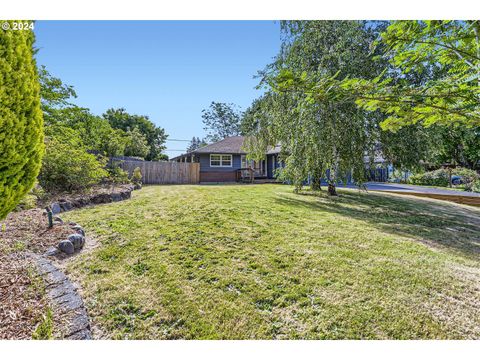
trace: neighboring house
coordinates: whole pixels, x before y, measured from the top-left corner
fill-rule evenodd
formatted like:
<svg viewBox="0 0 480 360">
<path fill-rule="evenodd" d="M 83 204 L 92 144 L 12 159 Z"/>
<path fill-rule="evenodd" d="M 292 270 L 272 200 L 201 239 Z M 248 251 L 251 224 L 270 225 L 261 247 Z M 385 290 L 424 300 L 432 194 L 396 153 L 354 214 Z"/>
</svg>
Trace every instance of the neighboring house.
<svg viewBox="0 0 480 360">
<path fill-rule="evenodd" d="M 278 154 L 281 152 L 279 147 L 272 148 L 265 155 L 265 159 L 260 161 L 246 160 L 247 153 L 243 150 L 244 136 L 232 136 L 224 139 L 220 141 L 197 149 L 182 155 L 172 158 L 171 161 L 184 162 L 196 162 L 200 163 L 200 182 L 225 182 L 236 181 L 238 172 L 248 168 L 252 168 L 256 179 L 274 179 L 275 169 L 281 165 L 278 159 Z"/>
<path fill-rule="evenodd" d="M 393 172 L 393 167 L 384 157 L 381 150 L 381 148 L 378 144 L 375 149 L 373 159 L 368 156 L 364 156 L 364 162 L 365 164 L 367 181 L 383 182 L 387 182 L 390 176 Z"/>
</svg>

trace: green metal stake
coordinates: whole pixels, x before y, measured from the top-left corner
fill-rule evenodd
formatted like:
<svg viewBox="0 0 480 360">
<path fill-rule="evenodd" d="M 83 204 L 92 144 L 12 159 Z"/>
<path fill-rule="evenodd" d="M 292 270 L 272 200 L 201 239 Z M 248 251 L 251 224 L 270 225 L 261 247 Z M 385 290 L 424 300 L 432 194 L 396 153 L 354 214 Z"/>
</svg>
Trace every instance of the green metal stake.
<svg viewBox="0 0 480 360">
<path fill-rule="evenodd" d="M 48 227 L 51 228 L 53 227 L 53 214 L 50 208 L 48 207 L 46 208 L 47 212 L 47 213 L 49 225 Z"/>
</svg>

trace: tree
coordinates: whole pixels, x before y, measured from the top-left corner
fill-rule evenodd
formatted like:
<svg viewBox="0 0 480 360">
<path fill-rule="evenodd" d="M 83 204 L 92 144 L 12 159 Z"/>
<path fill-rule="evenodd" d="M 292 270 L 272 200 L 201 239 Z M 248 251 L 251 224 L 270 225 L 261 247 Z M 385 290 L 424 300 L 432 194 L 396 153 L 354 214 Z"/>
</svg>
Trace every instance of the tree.
<svg viewBox="0 0 480 360">
<path fill-rule="evenodd" d="M 40 88 L 36 66 L 33 56 L 34 33 L 29 30 L 18 31 L 6 30 L 0 30 L 0 170 L 0 219 L 4 219 L 32 187 L 39 172 L 44 149 L 43 140 L 43 119 L 40 104 Z"/>
<path fill-rule="evenodd" d="M 76 98 L 77 94 L 72 86 L 64 84 L 60 79 L 53 76 L 48 72 L 45 66 L 41 66 L 38 70 L 39 75 L 41 100 L 41 106 L 43 113 L 44 121 L 47 126 L 64 120 L 66 114 L 73 109 L 82 109 L 68 101 L 72 98 Z"/>
<path fill-rule="evenodd" d="M 139 131 L 138 127 L 135 127 L 131 130 L 127 131 L 126 135 L 127 137 L 127 141 L 125 149 L 124 155 L 128 156 L 132 156 L 144 158 L 147 156 L 150 150 L 148 143 L 145 136 Z"/>
<path fill-rule="evenodd" d="M 207 144 L 202 138 L 202 140 L 198 137 L 192 137 L 192 139 L 189 145 L 186 150 L 187 152 L 191 152 Z"/>
<path fill-rule="evenodd" d="M 215 142 L 231 136 L 236 136 L 241 134 L 241 123 L 242 113 L 236 105 L 229 103 L 231 104 L 216 102 L 212 102 L 208 109 L 202 110 L 202 117 L 204 125 L 204 130 L 207 131 L 207 135 L 206 139 L 211 142 Z"/>
<path fill-rule="evenodd" d="M 467 128 L 467 127 L 451 125 L 446 125 L 442 126 L 433 126 L 428 129 L 432 131 L 432 145 L 430 150 L 432 155 L 431 163 L 438 166 L 445 163 L 451 163 L 463 167 L 471 169 L 480 169 L 480 127 Z"/>
<path fill-rule="evenodd" d="M 125 135 L 125 131 L 118 129 L 107 129 L 107 131 L 103 132 L 100 139 L 99 145 L 97 149 L 104 155 L 108 157 L 112 157 L 124 155 L 127 144 L 129 140 Z"/>
<path fill-rule="evenodd" d="M 103 114 L 103 118 L 107 120 L 113 128 L 122 130 L 126 132 L 137 127 L 140 133 L 144 134 L 150 149 L 146 157 L 146 160 L 158 160 L 162 157 L 162 153 L 166 148 L 165 143 L 168 136 L 163 128 L 156 126 L 153 122 L 149 120 L 148 116 L 129 114 L 124 108 L 114 109 L 113 108 L 108 110 Z"/>
<path fill-rule="evenodd" d="M 393 21 L 381 35 L 376 44 L 382 49 L 382 57 L 390 63 L 384 74 L 373 79 L 355 77 L 347 79 L 340 79 L 329 83 L 331 94 L 342 92 L 344 97 L 350 96 L 364 109 L 369 111 L 380 110 L 389 116 L 382 124 L 383 129 L 397 130 L 402 127 L 418 123 L 427 127 L 434 124 L 445 125 L 456 125 L 470 127 L 480 125 L 480 74 L 478 70 L 480 66 L 480 21 Z M 422 84 L 412 83 L 411 76 L 425 77 L 428 73 L 437 73 L 435 77 L 427 77 Z"/>
<path fill-rule="evenodd" d="M 280 175 L 294 184 L 298 191 L 309 177 L 315 188 L 319 187 L 321 178 L 327 179 L 331 196 L 336 194 L 336 184 L 339 179 L 346 180 L 349 173 L 352 173 L 354 180 L 359 183 L 365 178 L 364 154 L 373 152 L 377 133 L 377 126 L 379 114 L 367 112 L 357 107 L 353 100 L 345 101 L 341 99 L 319 96 L 313 91 L 318 82 L 338 75 L 339 71 L 356 76 L 369 78 L 379 73 L 378 65 L 374 62 L 368 48 L 375 37 L 375 30 L 358 21 L 294 21 L 282 23 L 284 37 L 281 51 L 275 62 L 267 67 L 261 74 L 268 91 L 259 104 L 253 104 L 257 109 L 245 119 L 246 126 L 250 128 L 252 137 L 248 139 L 247 146 L 255 157 L 265 153 L 267 147 L 281 143 L 285 167 Z"/>
</svg>

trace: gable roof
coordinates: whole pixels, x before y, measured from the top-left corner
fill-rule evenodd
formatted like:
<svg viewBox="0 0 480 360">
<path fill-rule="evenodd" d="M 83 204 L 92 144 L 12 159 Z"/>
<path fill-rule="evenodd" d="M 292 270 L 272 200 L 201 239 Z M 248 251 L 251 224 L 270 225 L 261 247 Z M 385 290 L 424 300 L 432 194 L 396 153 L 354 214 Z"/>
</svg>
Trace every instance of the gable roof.
<svg viewBox="0 0 480 360">
<path fill-rule="evenodd" d="M 198 154 L 207 153 L 218 153 L 241 154 L 247 154 L 242 148 L 244 141 L 244 136 L 233 136 L 224 139 L 220 141 L 204 146 L 192 151 L 192 153 L 200 153 Z"/>
<path fill-rule="evenodd" d="M 193 154 L 245 154 L 247 153 L 242 147 L 244 143 L 244 136 L 232 136 L 219 141 L 199 148 L 195 150 L 175 157 L 169 160 L 175 160 L 182 157 Z M 279 144 L 274 147 L 269 147 L 266 154 L 278 154 L 282 148 Z"/>
</svg>

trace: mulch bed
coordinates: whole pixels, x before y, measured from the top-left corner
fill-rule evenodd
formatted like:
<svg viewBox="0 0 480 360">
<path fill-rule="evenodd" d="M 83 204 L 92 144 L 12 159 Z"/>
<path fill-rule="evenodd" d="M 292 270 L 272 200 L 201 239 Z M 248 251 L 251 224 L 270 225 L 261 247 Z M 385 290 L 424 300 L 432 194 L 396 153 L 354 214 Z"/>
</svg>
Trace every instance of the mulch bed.
<svg viewBox="0 0 480 360">
<path fill-rule="evenodd" d="M 10 254 L 0 253 L 0 339 L 30 339 L 37 325 L 45 314 L 47 305 L 42 289 L 37 289 L 41 285 L 40 278 L 35 273 L 32 265 L 29 259 L 24 255 L 17 253 Z"/>
<path fill-rule="evenodd" d="M 47 308 L 47 303 L 43 289 L 43 283 L 35 270 L 31 258 L 26 255 L 26 251 L 35 253 L 42 254 L 50 247 L 54 246 L 61 240 L 65 239 L 72 231 L 68 224 L 62 225 L 57 224 L 49 230 L 47 217 L 42 209 L 33 209 L 24 211 L 11 213 L 5 221 L 0 222 L 0 339 L 30 339 L 38 323 L 42 320 Z"/>
<path fill-rule="evenodd" d="M 48 219 L 44 207 L 54 202 L 64 203 L 69 202 L 76 207 L 125 199 L 134 188 L 130 185 L 118 185 L 114 186 L 99 186 L 83 194 L 61 194 L 51 195 L 37 204 L 39 208 L 10 213 L 4 221 L 0 221 L 0 339 L 32 339 L 32 334 L 47 312 L 48 304 L 45 293 L 45 284 L 37 272 L 34 260 L 28 253 L 43 254 L 50 248 L 56 247 L 59 242 L 66 239 L 73 232 L 68 223 L 62 224 L 56 222 L 52 228 L 48 228 Z M 69 256 L 61 253 L 55 259 L 61 260 Z"/>
<path fill-rule="evenodd" d="M 54 228 L 48 228 L 48 221 L 45 210 L 41 209 L 32 209 L 19 212 L 14 212 L 9 214 L 5 221 L 0 222 L 0 224 L 4 224 L 4 229 L 0 229 L 1 247 L 6 246 L 9 251 L 27 250 L 36 253 L 44 253 L 49 247 L 56 246 L 59 241 L 65 239 L 72 231 L 68 224 L 61 225 L 55 224 Z"/>
</svg>

